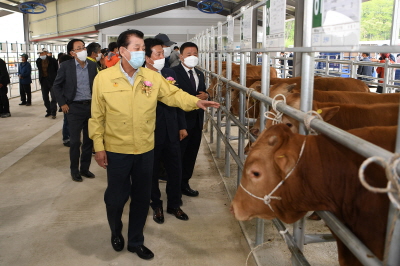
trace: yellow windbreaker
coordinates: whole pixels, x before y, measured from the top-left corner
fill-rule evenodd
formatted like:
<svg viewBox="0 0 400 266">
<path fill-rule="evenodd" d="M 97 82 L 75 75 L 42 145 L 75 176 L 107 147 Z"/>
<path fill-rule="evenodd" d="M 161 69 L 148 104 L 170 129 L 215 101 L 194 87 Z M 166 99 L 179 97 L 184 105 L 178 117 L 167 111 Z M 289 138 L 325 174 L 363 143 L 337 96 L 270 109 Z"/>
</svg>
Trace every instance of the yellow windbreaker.
<svg viewBox="0 0 400 266">
<path fill-rule="evenodd" d="M 114 66 L 99 72 L 94 81 L 92 92 L 91 118 L 89 120 L 89 137 L 93 140 L 95 151 L 107 151 L 126 154 L 141 154 L 154 149 L 154 136 L 156 112 L 156 108 L 158 100 L 172 107 L 178 107 L 186 111 L 191 111 L 198 108 L 196 104 L 199 99 L 170 84 L 157 72 L 145 68 L 139 67 L 133 86 L 129 82 L 126 77 L 121 71 L 119 62 Z M 153 84 L 151 88 L 152 92 L 148 95 L 142 90 L 144 81 L 149 81 Z"/>
</svg>

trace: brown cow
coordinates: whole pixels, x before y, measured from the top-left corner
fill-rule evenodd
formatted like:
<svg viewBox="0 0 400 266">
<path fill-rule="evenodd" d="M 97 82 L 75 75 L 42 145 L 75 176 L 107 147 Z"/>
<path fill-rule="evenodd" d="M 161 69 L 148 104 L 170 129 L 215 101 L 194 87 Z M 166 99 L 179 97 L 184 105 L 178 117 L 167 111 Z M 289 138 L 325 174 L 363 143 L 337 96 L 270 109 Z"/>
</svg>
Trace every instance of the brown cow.
<svg viewBox="0 0 400 266">
<path fill-rule="evenodd" d="M 263 131 L 253 146 L 245 162 L 241 183 L 244 188 L 255 196 L 262 198 L 270 193 L 294 166 L 298 160 L 297 166 L 282 186 L 278 188 L 272 196 L 281 198 L 281 200 L 272 199 L 270 203 L 272 209 L 262 201 L 251 196 L 239 186 L 230 208 L 237 220 L 249 220 L 256 217 L 267 219 L 279 218 L 286 223 L 292 223 L 303 217 L 308 211 L 315 210 L 330 211 L 347 226 L 379 259 L 383 258 L 389 201 L 386 194 L 373 193 L 365 189 L 358 179 L 358 169 L 364 158 L 349 149 L 322 135 L 314 136 L 305 136 L 293 133 L 286 125 L 280 124 Z M 397 127 L 373 127 L 350 130 L 349 132 L 390 151 L 394 152 Z M 377 187 L 386 187 L 387 182 L 383 169 L 375 165 L 370 165 L 366 172 L 366 177 L 370 185 Z M 340 266 L 362 265 L 340 240 L 336 236 Z M 300 150 L 305 138 L 307 138 L 304 151 L 300 160 L 298 161 Z"/>
</svg>

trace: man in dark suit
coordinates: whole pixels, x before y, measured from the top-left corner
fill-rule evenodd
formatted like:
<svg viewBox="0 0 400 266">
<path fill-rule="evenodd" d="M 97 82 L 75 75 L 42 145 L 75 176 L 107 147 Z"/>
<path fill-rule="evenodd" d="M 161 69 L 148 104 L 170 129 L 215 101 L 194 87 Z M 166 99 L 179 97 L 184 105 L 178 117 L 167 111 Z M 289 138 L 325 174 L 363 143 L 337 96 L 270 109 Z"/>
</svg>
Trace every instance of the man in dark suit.
<svg viewBox="0 0 400 266">
<path fill-rule="evenodd" d="M 9 106 L 9 102 L 7 94 L 8 92 L 8 87 L 7 87 L 10 82 L 10 79 L 6 64 L 0 57 L 0 114 L 1 118 L 6 118 L 11 116 Z"/>
<path fill-rule="evenodd" d="M 67 53 L 75 59 L 66 61 L 61 64 L 54 83 L 53 88 L 58 103 L 62 110 L 67 116 L 69 126 L 70 140 L 70 165 L 72 180 L 78 182 L 82 182 L 82 176 L 93 179 L 95 175 L 89 171 L 91 160 L 93 143 L 88 134 L 88 121 L 91 116 L 91 104 L 93 80 L 97 74 L 97 67 L 95 62 L 87 60 L 87 54 L 84 42 L 78 39 L 72 39 L 67 46 Z M 81 145 L 81 132 L 83 136 L 82 148 Z"/>
<path fill-rule="evenodd" d="M 198 191 L 191 189 L 189 181 L 193 173 L 194 168 L 201 140 L 204 115 L 204 110 L 195 110 L 185 113 L 188 137 L 187 137 L 181 141 L 182 169 L 182 177 L 181 190 L 182 194 L 193 197 L 200 195 Z M 208 98 L 206 91 L 204 74 L 200 71 L 194 68 L 198 63 L 198 49 L 197 45 L 191 42 L 185 42 L 180 48 L 180 59 L 181 63 L 177 66 L 172 68 L 175 72 L 177 76 L 177 83 L 180 88 L 186 92 L 197 97 L 202 100 L 207 100 Z"/>
<path fill-rule="evenodd" d="M 159 174 L 161 160 L 163 162 L 168 176 L 166 188 L 167 196 L 167 212 L 174 215 L 177 219 L 184 220 L 188 220 L 188 216 L 180 209 L 181 195 L 181 186 L 182 168 L 181 161 L 180 140 L 184 139 L 187 135 L 185 116 L 184 111 L 175 107 L 170 107 L 158 101 L 156 111 L 156 122 L 153 173 L 151 199 L 151 206 L 153 210 L 153 220 L 161 225 L 164 221 L 162 200 L 160 200 L 161 194 L 159 187 Z M 148 37 L 145 41 L 145 67 L 154 71 L 158 72 L 172 84 L 176 81 L 176 76 L 174 71 L 164 67 L 165 60 L 162 40 Z"/>
<path fill-rule="evenodd" d="M 36 61 L 37 68 L 39 72 L 39 81 L 41 85 L 42 95 L 45 107 L 46 107 L 46 113 L 45 118 L 50 116 L 54 119 L 56 118 L 57 106 L 56 98 L 52 89 L 53 84 L 56 77 L 57 76 L 58 64 L 57 60 L 52 57 L 48 56 L 48 52 L 46 48 L 43 48 L 38 59 Z M 51 102 L 49 96 L 49 92 L 51 96 Z"/>
</svg>

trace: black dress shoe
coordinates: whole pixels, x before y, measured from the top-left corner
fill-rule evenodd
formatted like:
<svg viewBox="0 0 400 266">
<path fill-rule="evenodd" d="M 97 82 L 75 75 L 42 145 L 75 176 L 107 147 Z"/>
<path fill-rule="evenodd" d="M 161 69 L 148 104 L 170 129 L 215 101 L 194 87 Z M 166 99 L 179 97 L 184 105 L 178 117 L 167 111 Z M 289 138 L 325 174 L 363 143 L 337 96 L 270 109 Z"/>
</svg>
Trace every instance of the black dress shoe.
<svg viewBox="0 0 400 266">
<path fill-rule="evenodd" d="M 114 236 L 113 234 L 111 237 L 111 243 L 114 250 L 118 252 L 123 250 L 124 246 L 124 239 L 122 235 Z"/>
<path fill-rule="evenodd" d="M 26 106 L 31 106 L 31 103 L 26 103 Z"/>
<path fill-rule="evenodd" d="M 88 170 L 84 171 L 80 171 L 80 174 L 85 177 L 90 178 L 95 178 L 95 175 L 91 172 Z"/>
<path fill-rule="evenodd" d="M 44 116 L 47 117 L 51 116 L 52 115 L 48 113 Z"/>
<path fill-rule="evenodd" d="M 71 173 L 72 180 L 76 182 L 82 182 L 83 180 L 80 174 L 78 173 L 75 174 Z"/>
<path fill-rule="evenodd" d="M 70 141 L 66 141 L 68 142 L 64 142 L 63 145 L 67 147 L 70 147 Z"/>
<path fill-rule="evenodd" d="M 138 256 L 143 259 L 148 260 L 152 259 L 154 257 L 154 253 L 146 247 L 144 245 L 141 245 L 133 247 L 128 246 L 127 250 L 133 253 L 137 253 Z"/>
<path fill-rule="evenodd" d="M 200 193 L 196 190 L 191 189 L 190 187 L 185 187 L 187 188 L 182 188 L 181 192 L 183 193 L 181 194 L 192 197 L 197 197 L 199 194 Z"/>
<path fill-rule="evenodd" d="M 167 208 L 167 213 L 175 215 L 176 218 L 182 220 L 186 221 L 190 218 L 180 209 L 182 208 Z"/>
<path fill-rule="evenodd" d="M 26 102 L 22 102 L 18 105 L 26 105 L 27 103 Z"/>
<path fill-rule="evenodd" d="M 161 224 L 165 223 L 164 222 L 164 218 L 163 209 L 162 207 L 156 207 L 153 211 L 153 219 L 156 223 Z"/>
</svg>

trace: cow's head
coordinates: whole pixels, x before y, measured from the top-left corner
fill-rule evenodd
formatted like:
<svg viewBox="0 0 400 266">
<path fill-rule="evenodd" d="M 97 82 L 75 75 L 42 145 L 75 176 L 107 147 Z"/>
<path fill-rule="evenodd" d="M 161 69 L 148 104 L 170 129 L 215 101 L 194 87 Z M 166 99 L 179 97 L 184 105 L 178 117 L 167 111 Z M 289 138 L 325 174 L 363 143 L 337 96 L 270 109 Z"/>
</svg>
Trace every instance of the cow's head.
<svg viewBox="0 0 400 266">
<path fill-rule="evenodd" d="M 262 198 L 271 192 L 294 166 L 298 159 L 304 136 L 293 134 L 287 126 L 281 124 L 270 127 L 270 129 L 263 131 L 257 140 L 250 149 L 250 152 L 245 162 L 241 183 L 243 187 L 255 196 Z M 255 217 L 266 219 L 272 219 L 277 217 L 287 222 L 293 222 L 304 216 L 305 212 L 292 211 L 293 213 L 285 211 L 282 206 L 287 205 L 290 198 L 287 193 L 290 186 L 287 181 L 271 196 L 277 196 L 282 197 L 282 200 L 272 199 L 270 204 L 274 211 L 272 211 L 262 200 L 254 198 L 246 192 L 243 188 L 239 186 L 231 205 L 231 210 L 237 220 L 249 220 Z M 290 179 L 295 179 L 295 170 L 291 175 Z"/>
</svg>

